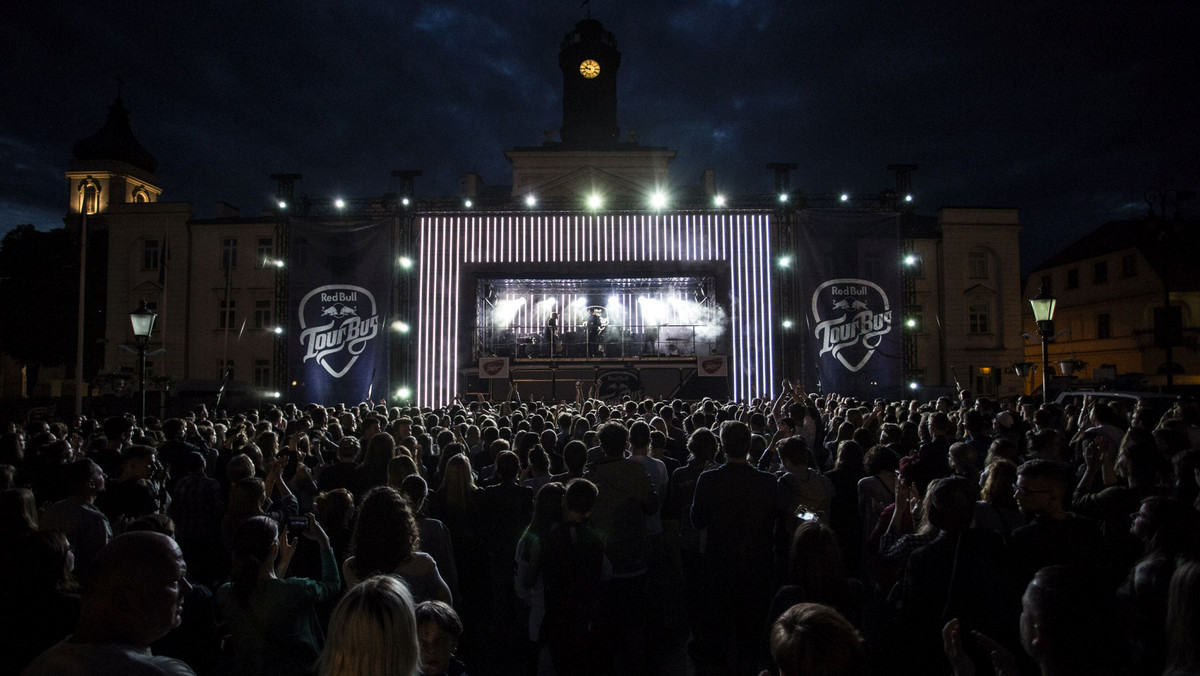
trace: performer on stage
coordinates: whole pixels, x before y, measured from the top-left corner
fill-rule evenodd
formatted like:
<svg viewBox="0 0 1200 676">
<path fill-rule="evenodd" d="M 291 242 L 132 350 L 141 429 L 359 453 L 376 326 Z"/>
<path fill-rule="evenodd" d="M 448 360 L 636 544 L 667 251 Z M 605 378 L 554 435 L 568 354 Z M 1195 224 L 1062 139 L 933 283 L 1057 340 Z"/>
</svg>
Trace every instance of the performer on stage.
<svg viewBox="0 0 1200 676">
<path fill-rule="evenodd" d="M 608 322 L 606 318 L 602 316 L 602 309 L 598 307 L 593 307 L 587 321 L 588 351 L 589 357 L 600 356 L 603 351 L 600 342 L 600 337 L 604 329 Z"/>
<path fill-rule="evenodd" d="M 545 336 L 548 347 L 548 355 L 553 359 L 555 352 L 555 346 L 559 339 L 559 312 L 552 312 L 546 323 L 545 330 Z"/>
</svg>

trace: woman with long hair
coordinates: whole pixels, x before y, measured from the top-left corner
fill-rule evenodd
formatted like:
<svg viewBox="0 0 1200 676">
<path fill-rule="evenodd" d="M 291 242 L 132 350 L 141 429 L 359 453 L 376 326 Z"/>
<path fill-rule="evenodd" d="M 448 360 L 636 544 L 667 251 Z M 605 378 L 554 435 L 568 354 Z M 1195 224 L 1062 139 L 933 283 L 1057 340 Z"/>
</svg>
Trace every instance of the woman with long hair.
<svg viewBox="0 0 1200 676">
<path fill-rule="evenodd" d="M 319 660 L 319 675 L 324 676 L 416 676 L 420 653 L 413 597 L 404 583 L 389 575 L 380 575 L 368 578 L 348 591 L 335 608 L 329 626 L 328 638 Z"/>
<path fill-rule="evenodd" d="M 391 460 L 395 455 L 396 443 L 394 438 L 386 432 L 380 432 L 371 437 L 364 452 L 362 464 L 356 469 L 356 487 L 355 494 L 363 498 L 371 488 L 387 485 L 387 469 Z"/>
<path fill-rule="evenodd" d="M 998 459 L 991 463 L 975 512 L 975 527 L 995 531 L 1007 539 L 1015 528 L 1025 525 L 1027 521 L 1020 511 L 1014 493 L 1017 477 L 1017 465 L 1006 459 Z"/>
<path fill-rule="evenodd" d="M 518 597 L 529 606 L 529 640 L 536 642 L 539 636 L 541 623 L 545 615 L 545 603 L 544 590 L 541 574 L 541 565 L 545 539 L 554 525 L 562 519 L 563 502 L 565 495 L 565 487 L 556 481 L 542 485 L 535 496 L 533 513 L 531 521 L 518 542 L 516 552 L 516 589 Z"/>
<path fill-rule="evenodd" d="M 450 589 L 438 571 L 436 562 L 430 555 L 419 550 L 420 542 L 419 532 L 409 502 L 396 489 L 384 486 L 373 489 L 363 498 L 351 543 L 352 556 L 348 557 L 342 567 L 346 582 L 352 585 L 372 575 L 393 574 L 403 578 L 412 592 L 414 599 L 451 601 Z"/>
<path fill-rule="evenodd" d="M 848 574 L 834 530 L 819 522 L 813 521 L 801 524 L 796 530 L 790 542 L 789 559 L 784 585 L 777 592 L 768 615 L 771 623 L 786 610 L 797 603 L 821 603 L 837 609 L 844 617 L 857 626 L 861 626 L 861 616 L 865 595 L 862 583 Z"/>
<path fill-rule="evenodd" d="M 330 542 L 315 515 L 309 514 L 304 536 L 321 546 L 321 580 L 286 577 L 287 568 L 295 551 L 296 541 L 270 517 L 255 516 L 241 522 L 234 530 L 230 581 L 219 588 L 215 596 L 216 607 L 232 638 L 225 655 L 228 659 L 226 672 L 235 675 L 263 674 L 285 676 L 310 673 L 321 651 L 322 636 L 315 605 L 333 597 L 341 590 L 341 581 Z"/>
</svg>

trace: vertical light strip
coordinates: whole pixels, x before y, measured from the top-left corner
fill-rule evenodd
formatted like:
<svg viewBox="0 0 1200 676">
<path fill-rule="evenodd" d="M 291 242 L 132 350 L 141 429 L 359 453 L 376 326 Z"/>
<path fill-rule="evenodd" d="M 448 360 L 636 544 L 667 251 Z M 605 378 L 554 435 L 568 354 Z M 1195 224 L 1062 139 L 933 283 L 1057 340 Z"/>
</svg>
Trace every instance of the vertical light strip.
<svg viewBox="0 0 1200 676">
<path fill-rule="evenodd" d="M 753 315 L 751 325 L 753 345 L 757 347 L 750 356 L 749 362 L 758 362 L 763 349 L 765 336 L 761 333 L 761 307 L 760 300 L 763 290 L 761 284 L 761 258 L 759 254 L 758 214 L 749 217 L 747 231 L 748 239 L 752 246 L 750 259 L 752 277 L 750 283 L 750 287 L 752 291 Z M 749 385 L 753 391 L 757 391 L 760 380 L 764 374 L 761 368 L 751 368 L 753 377 Z"/>
<path fill-rule="evenodd" d="M 428 221 L 423 216 L 419 221 L 419 262 L 418 277 L 417 348 L 418 362 L 417 366 L 416 401 L 421 402 L 426 401 L 427 395 L 425 389 L 424 368 L 427 363 L 425 348 L 427 343 L 424 333 L 429 323 L 426 313 L 429 304 L 426 295 L 425 275 L 430 266 L 426 255 L 431 249 L 428 245 Z"/>
<path fill-rule="evenodd" d="M 449 404 L 457 387 L 459 368 L 459 344 L 457 338 L 460 334 L 460 304 L 462 296 L 460 285 L 462 250 L 463 243 L 465 239 L 463 231 L 466 226 L 462 218 L 456 220 L 451 248 L 451 258 L 449 262 L 452 267 L 450 277 L 451 282 L 449 286 L 451 315 L 451 328 L 445 345 L 449 347 L 448 353 L 449 359 L 449 388 L 441 394 L 440 406 Z"/>
<path fill-rule="evenodd" d="M 764 224 L 763 228 L 764 256 L 768 273 L 764 277 L 764 285 L 767 293 L 765 304 L 766 313 L 767 357 L 765 364 L 768 377 L 762 396 L 774 398 L 775 394 L 774 385 L 775 380 L 774 363 L 774 334 L 776 326 L 773 314 L 773 289 L 771 277 L 771 273 L 774 269 L 770 262 L 774 260 L 774 253 L 770 246 L 773 241 L 772 234 L 772 223 L 770 213 L 762 216 Z"/>
</svg>

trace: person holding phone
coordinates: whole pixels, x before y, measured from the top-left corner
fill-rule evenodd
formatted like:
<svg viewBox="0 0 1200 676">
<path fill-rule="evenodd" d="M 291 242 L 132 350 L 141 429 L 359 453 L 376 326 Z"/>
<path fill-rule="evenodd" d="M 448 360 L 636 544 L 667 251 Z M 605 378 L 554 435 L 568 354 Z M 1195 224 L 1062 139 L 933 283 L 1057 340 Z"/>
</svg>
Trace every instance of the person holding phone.
<svg viewBox="0 0 1200 676">
<path fill-rule="evenodd" d="M 263 516 L 252 517 L 240 523 L 234 531 L 231 579 L 216 591 L 215 599 L 218 615 L 228 629 L 231 639 L 226 651 L 226 673 L 238 675 L 243 674 L 285 675 L 309 673 L 321 652 L 322 634 L 315 609 L 316 604 L 335 597 L 341 589 L 341 578 L 329 538 L 314 515 L 310 513 L 306 517 L 292 518 L 282 531 L 273 519 Z M 303 536 L 318 543 L 321 557 L 321 580 L 287 577 L 287 569 L 296 550 L 295 527 L 304 526 Z"/>
</svg>

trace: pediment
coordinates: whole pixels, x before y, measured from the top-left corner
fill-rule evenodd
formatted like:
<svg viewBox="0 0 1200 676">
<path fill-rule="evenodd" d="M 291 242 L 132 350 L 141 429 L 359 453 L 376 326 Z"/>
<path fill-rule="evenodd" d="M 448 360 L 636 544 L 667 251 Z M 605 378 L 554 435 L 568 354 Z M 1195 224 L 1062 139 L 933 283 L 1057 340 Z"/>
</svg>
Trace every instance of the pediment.
<svg viewBox="0 0 1200 676">
<path fill-rule="evenodd" d="M 963 295 L 970 296 L 983 296 L 985 295 L 990 296 L 996 294 L 996 290 L 984 284 L 980 283 L 969 287 L 963 291 Z"/>
<path fill-rule="evenodd" d="M 537 195 L 550 196 L 582 196 L 597 192 L 603 195 L 615 196 L 620 195 L 641 195 L 648 189 L 643 185 L 624 177 L 593 166 L 578 168 L 566 174 L 557 176 L 541 182 L 529 184 L 528 189 Z"/>
</svg>

